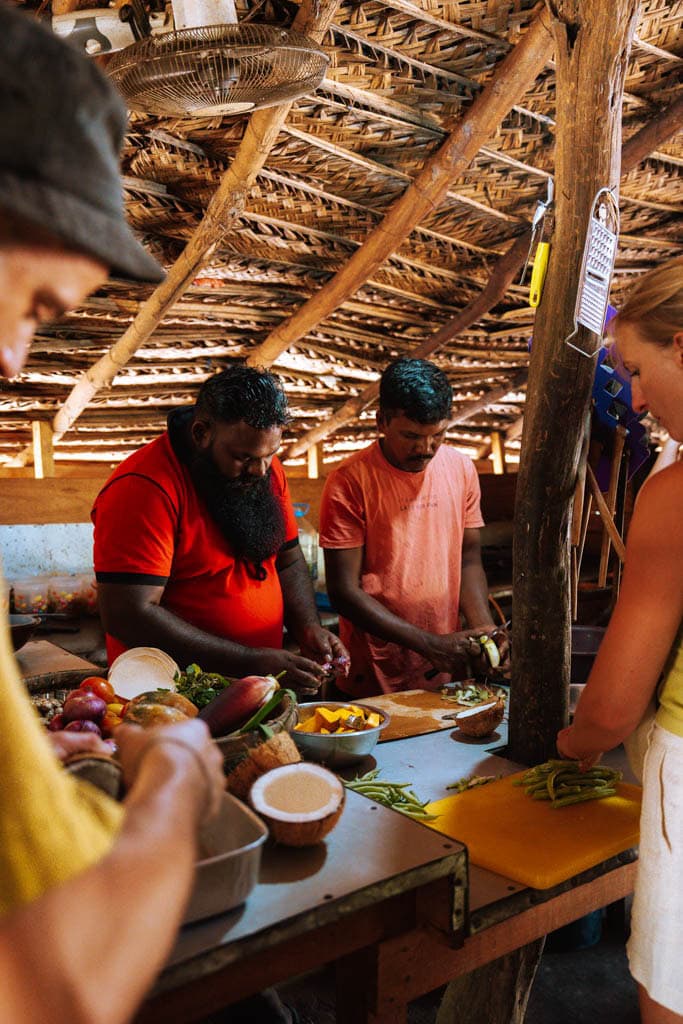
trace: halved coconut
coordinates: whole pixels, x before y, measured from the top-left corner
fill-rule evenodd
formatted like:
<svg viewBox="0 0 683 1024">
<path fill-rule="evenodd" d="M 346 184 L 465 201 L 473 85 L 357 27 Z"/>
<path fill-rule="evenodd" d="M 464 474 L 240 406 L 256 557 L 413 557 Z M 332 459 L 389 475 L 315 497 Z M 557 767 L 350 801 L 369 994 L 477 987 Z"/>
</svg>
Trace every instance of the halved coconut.
<svg viewBox="0 0 683 1024">
<path fill-rule="evenodd" d="M 473 737 L 480 738 L 490 735 L 503 719 L 505 706 L 503 699 L 481 704 L 460 712 L 455 717 L 455 722 L 458 728 L 465 734 Z"/>
<path fill-rule="evenodd" d="M 249 799 L 253 808 L 266 822 L 275 840 L 284 845 L 301 847 L 317 844 L 334 828 L 343 810 L 345 795 L 344 787 L 336 775 L 320 765 L 306 762 L 301 762 L 275 768 L 260 776 L 251 788 Z"/>
<path fill-rule="evenodd" d="M 274 735 L 265 741 L 247 750 L 241 761 L 227 769 L 226 788 L 237 797 L 246 801 L 253 783 L 265 773 L 278 767 L 302 761 L 301 754 L 288 732 L 282 732 Z"/>
</svg>

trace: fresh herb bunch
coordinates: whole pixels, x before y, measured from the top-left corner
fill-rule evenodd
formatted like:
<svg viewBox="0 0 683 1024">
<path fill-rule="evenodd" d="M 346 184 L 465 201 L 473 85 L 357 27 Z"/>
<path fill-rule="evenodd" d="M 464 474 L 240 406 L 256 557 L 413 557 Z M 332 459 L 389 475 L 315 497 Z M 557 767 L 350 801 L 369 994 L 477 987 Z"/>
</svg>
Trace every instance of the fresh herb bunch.
<svg viewBox="0 0 683 1024">
<path fill-rule="evenodd" d="M 227 687 L 233 683 L 234 679 L 222 676 L 218 673 L 204 672 L 199 665 L 193 663 L 187 667 L 184 672 L 176 673 L 174 679 L 177 691 L 188 699 L 200 710 L 207 705 Z"/>
</svg>

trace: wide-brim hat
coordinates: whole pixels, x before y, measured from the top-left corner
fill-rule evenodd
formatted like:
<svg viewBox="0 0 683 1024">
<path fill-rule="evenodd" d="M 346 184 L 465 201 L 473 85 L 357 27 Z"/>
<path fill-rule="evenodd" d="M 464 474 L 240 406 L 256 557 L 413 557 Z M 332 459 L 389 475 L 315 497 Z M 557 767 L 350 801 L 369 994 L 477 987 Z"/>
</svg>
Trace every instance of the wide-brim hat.
<svg viewBox="0 0 683 1024">
<path fill-rule="evenodd" d="M 12 9 L 0 0 L 0 208 L 54 235 L 68 247 L 89 254 L 109 266 L 115 276 L 156 283 L 164 278 L 164 270 L 133 235 L 125 215 L 119 161 L 128 115 L 120 95 L 98 67 L 27 14 Z"/>
</svg>

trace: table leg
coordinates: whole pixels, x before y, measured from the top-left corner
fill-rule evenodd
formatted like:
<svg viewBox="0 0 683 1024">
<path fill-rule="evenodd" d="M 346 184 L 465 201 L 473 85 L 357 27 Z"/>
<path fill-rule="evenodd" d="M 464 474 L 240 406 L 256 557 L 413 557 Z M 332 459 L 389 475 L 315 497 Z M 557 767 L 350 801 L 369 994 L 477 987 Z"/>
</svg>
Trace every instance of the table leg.
<svg viewBox="0 0 683 1024">
<path fill-rule="evenodd" d="M 484 1021 L 488 1024 L 523 1024 L 532 983 L 540 960 L 545 940 L 543 937 L 455 979 L 448 984 L 437 1015 L 436 1024 L 480 1024 Z"/>
<path fill-rule="evenodd" d="M 407 1007 L 405 1003 L 393 1005 L 390 1009 L 378 1012 L 376 1010 L 377 948 L 373 946 L 365 948 L 339 959 L 335 963 L 335 1014 L 336 1024 L 407 1024 Z"/>
</svg>

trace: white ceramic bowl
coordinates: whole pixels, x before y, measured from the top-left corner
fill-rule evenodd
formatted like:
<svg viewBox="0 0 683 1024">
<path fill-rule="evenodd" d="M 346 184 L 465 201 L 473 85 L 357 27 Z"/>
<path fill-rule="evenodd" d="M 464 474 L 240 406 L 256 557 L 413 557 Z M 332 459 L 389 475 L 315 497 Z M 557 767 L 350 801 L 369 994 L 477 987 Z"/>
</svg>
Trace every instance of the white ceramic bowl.
<svg viewBox="0 0 683 1024">
<path fill-rule="evenodd" d="M 378 740 L 381 732 L 390 722 L 389 714 L 380 709 L 364 702 L 363 707 L 368 711 L 374 712 L 380 716 L 380 725 L 372 729 L 329 735 L 292 730 L 291 735 L 305 759 L 315 760 L 331 767 L 341 767 L 359 762 L 372 751 Z M 316 701 L 298 705 L 298 717 L 300 722 L 305 721 L 314 714 L 316 707 L 323 707 L 333 710 L 352 707 L 352 702 L 338 702 Z"/>
<path fill-rule="evenodd" d="M 262 820 L 249 808 L 230 794 L 224 793 L 222 807 L 217 818 L 203 828 L 200 837 L 200 859 L 196 865 L 195 882 L 183 923 L 189 923 L 229 911 L 243 904 L 258 881 L 262 848 L 269 833 Z"/>
</svg>

